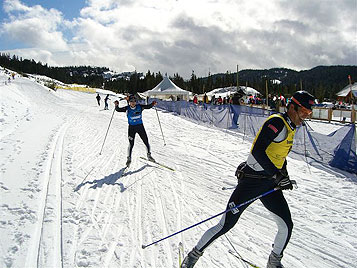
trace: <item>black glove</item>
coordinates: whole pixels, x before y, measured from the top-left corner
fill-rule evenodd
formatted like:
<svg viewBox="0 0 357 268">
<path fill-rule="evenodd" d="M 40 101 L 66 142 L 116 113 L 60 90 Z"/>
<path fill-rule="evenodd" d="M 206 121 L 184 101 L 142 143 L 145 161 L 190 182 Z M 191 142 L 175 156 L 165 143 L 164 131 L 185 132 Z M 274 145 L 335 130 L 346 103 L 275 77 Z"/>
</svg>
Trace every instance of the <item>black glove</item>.
<svg viewBox="0 0 357 268">
<path fill-rule="evenodd" d="M 293 190 L 293 183 L 290 179 L 289 176 L 286 171 L 278 171 L 278 172 L 275 176 L 275 183 L 283 190 L 288 190 L 286 189 Z"/>
<path fill-rule="evenodd" d="M 237 176 L 238 181 L 244 177 L 244 174 L 243 169 L 246 165 L 246 162 L 242 162 L 237 168 L 235 174 L 236 178 Z"/>
</svg>

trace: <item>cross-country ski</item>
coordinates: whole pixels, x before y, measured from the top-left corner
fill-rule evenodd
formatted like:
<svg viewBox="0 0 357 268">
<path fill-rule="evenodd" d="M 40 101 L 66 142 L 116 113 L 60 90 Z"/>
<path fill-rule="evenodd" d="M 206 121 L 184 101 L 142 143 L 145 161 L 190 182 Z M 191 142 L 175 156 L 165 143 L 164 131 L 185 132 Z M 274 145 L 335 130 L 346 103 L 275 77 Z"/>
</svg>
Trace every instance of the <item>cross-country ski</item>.
<svg viewBox="0 0 357 268">
<path fill-rule="evenodd" d="M 178 256 L 179 261 L 179 265 L 178 268 L 181 268 L 182 263 L 184 256 L 184 247 L 182 242 L 180 242 L 178 246 L 178 250 L 179 258 Z"/>
<path fill-rule="evenodd" d="M 156 161 L 152 161 L 144 157 L 140 157 L 140 159 L 147 161 L 147 163 L 151 164 L 167 169 L 171 171 L 175 171 L 176 170 L 172 168 Z"/>
<path fill-rule="evenodd" d="M 232 250 L 231 249 L 227 251 L 233 256 L 241 261 L 242 261 L 248 265 L 250 266 L 248 267 L 258 268 L 262 268 L 249 261 L 245 259 Z"/>
</svg>

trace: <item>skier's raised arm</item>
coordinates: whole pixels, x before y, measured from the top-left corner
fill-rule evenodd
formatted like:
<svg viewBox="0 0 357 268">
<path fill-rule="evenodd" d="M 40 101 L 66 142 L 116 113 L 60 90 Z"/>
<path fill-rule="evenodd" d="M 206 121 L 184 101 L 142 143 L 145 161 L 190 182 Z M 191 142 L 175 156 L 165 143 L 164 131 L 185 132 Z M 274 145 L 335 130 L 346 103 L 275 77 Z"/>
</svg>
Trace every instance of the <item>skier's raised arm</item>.
<svg viewBox="0 0 357 268">
<path fill-rule="evenodd" d="M 154 101 L 152 103 L 147 105 L 141 104 L 142 109 L 149 109 L 156 105 L 157 103 L 158 102 Z"/>
<path fill-rule="evenodd" d="M 119 102 L 117 99 L 115 102 L 114 100 L 115 110 L 118 112 L 126 112 L 128 107 L 128 106 L 123 107 L 119 107 Z"/>
</svg>

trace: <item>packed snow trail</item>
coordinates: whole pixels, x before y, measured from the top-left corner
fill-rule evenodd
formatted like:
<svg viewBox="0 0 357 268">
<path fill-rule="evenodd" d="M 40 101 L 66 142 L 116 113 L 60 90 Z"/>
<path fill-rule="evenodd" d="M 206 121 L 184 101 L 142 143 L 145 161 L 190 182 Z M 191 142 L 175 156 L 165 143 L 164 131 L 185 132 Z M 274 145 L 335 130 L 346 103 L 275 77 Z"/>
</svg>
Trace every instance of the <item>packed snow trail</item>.
<svg viewBox="0 0 357 268">
<path fill-rule="evenodd" d="M 137 135 L 133 152 L 133 159 L 130 167 L 123 175 L 127 153 L 127 120 L 124 113 L 115 113 L 102 153 L 99 154 L 113 109 L 111 102 L 108 111 L 101 111 L 103 107 L 98 107 L 94 94 L 60 90 L 54 92 L 25 78 L 18 77 L 9 85 L 0 85 L 0 120 L 2 124 L 0 130 L 0 176 L 0 264 L 5 267 L 49 267 L 150 267 L 157 268 L 178 267 L 178 242 L 183 241 L 187 253 L 209 227 L 217 223 L 218 218 L 203 224 L 144 250 L 140 246 L 166 236 L 223 211 L 233 189 L 222 191 L 222 187 L 233 187 L 236 183 L 234 173 L 238 164 L 246 159 L 251 145 L 239 135 L 191 122 L 170 113 L 159 111 L 160 120 L 166 143 L 164 147 L 155 109 L 143 111 L 143 119 L 154 157 L 158 162 L 173 168 L 174 172 L 139 159 L 146 156 L 146 148 Z M 357 191 L 356 176 L 316 164 L 308 167 L 303 159 L 288 159 L 288 169 L 291 177 L 297 180 L 299 189 L 284 192 L 292 212 L 294 230 L 283 260 L 286 267 L 319 267 L 323 268 L 356 267 L 357 242 L 357 206 L 354 200 Z M 276 226 L 260 202 L 256 201 L 244 213 L 238 223 L 227 235 L 238 252 L 244 257 L 261 267 L 265 266 L 276 230 Z M 241 262 L 227 251 L 232 247 L 227 240 L 222 238 L 213 243 L 205 252 L 195 267 L 243 267 Z M 324 124 L 311 122 L 316 130 Z"/>
</svg>

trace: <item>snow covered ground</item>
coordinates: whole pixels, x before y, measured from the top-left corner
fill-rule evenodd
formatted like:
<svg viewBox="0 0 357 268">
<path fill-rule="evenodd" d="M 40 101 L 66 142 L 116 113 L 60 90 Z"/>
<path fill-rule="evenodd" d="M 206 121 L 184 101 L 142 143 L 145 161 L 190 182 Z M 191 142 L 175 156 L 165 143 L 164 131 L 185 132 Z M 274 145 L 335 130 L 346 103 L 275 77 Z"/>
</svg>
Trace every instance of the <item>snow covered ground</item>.
<svg viewBox="0 0 357 268">
<path fill-rule="evenodd" d="M 203 220 L 224 210 L 232 190 L 222 190 L 222 187 L 234 186 L 236 182 L 234 174 L 237 165 L 246 159 L 251 144 L 239 135 L 196 124 L 166 112 L 158 112 L 167 144 L 164 146 L 155 109 L 145 110 L 143 116 L 154 156 L 157 161 L 174 168 L 174 172 L 143 161 L 139 156 L 145 156 L 145 147 L 138 136 L 133 152 L 133 162 L 127 173 L 120 177 L 126 161 L 127 145 L 127 121 L 124 113 L 115 113 L 102 154 L 99 154 L 113 110 L 112 102 L 107 110 L 97 106 L 94 94 L 62 90 L 55 92 L 27 78 L 18 77 L 9 84 L 5 86 L 6 75 L 0 70 L 0 267 L 178 267 L 178 242 L 183 241 L 186 252 L 192 248 L 206 229 L 217 223 L 219 217 L 143 250 L 141 244 L 147 244 Z M 316 164 L 309 166 L 302 160 L 288 159 L 288 169 L 292 178 L 298 181 L 298 189 L 285 192 L 294 219 L 294 230 L 290 243 L 285 251 L 284 264 L 291 268 L 315 267 L 328 268 L 357 267 L 357 179 L 355 175 Z M 277 227 L 258 200 L 247 209 L 236 226 L 224 237 L 220 238 L 208 249 L 195 267 L 247 267 L 227 252 L 231 247 L 227 237 L 232 242 L 241 255 L 264 268 Z M 309 122 L 312 127 L 330 133 L 335 127 L 325 123 Z"/>
</svg>

